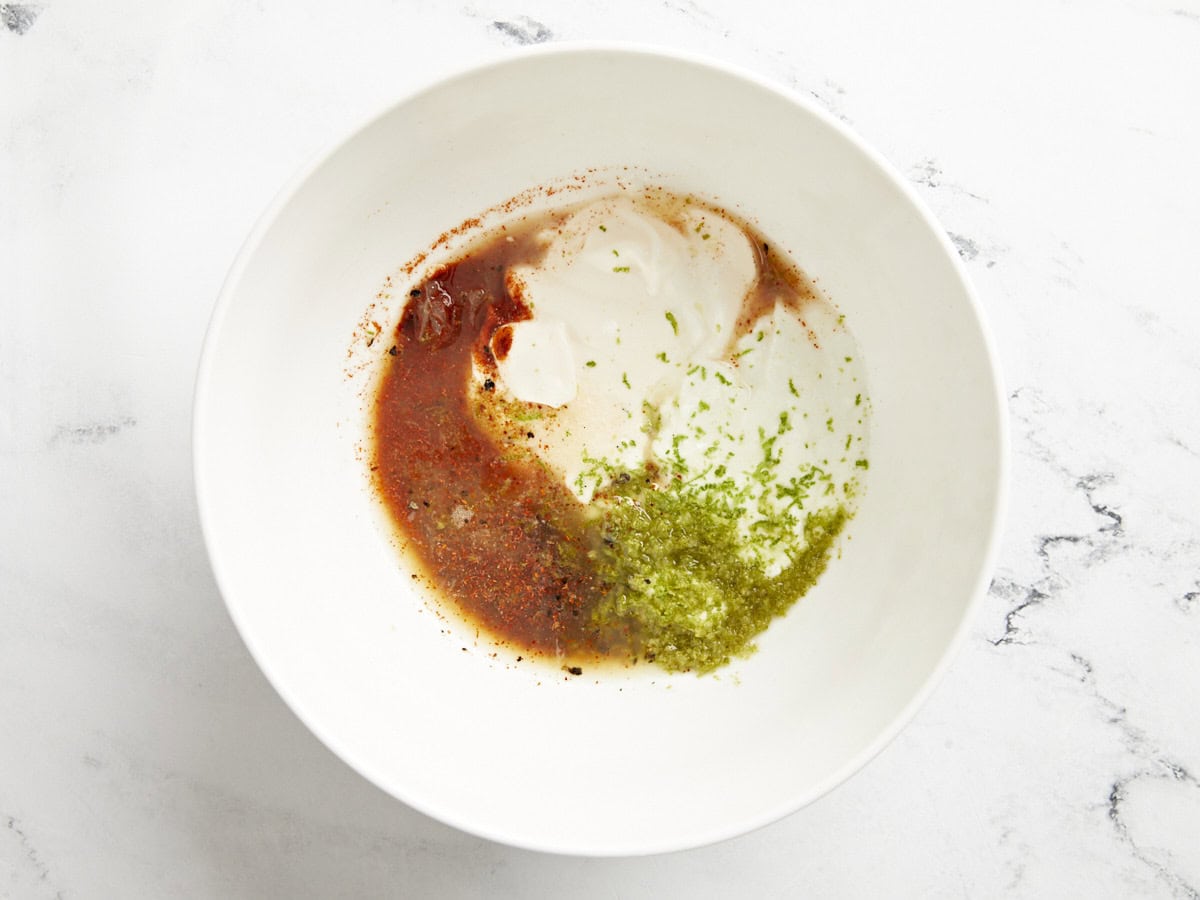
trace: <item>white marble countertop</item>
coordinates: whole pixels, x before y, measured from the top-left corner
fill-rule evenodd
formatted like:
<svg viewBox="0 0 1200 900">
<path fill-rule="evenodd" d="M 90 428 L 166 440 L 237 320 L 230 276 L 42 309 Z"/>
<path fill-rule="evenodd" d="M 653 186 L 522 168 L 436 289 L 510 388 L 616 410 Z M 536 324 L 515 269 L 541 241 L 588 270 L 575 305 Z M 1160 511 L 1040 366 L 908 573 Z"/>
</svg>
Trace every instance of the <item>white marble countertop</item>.
<svg viewBox="0 0 1200 900">
<path fill-rule="evenodd" d="M 1200 897 L 1200 272 L 1200 6 L 1196 0 L 782 4 L 767 0 L 615 0 L 578 2 L 475 0 L 451 7 L 423 0 L 47 3 L 0 3 L 0 897 L 671 896 Z M 512 850 L 455 831 L 406 808 L 357 777 L 298 723 L 258 672 L 225 613 L 200 540 L 190 479 L 189 418 L 194 370 L 209 314 L 229 262 L 260 210 L 299 164 L 372 111 L 442 72 L 518 44 L 571 39 L 652 40 L 723 58 L 815 98 L 877 147 L 915 184 L 960 248 L 995 331 L 1009 391 L 1013 444 L 1011 507 L 995 582 L 948 677 L 902 735 L 861 773 L 813 806 L 756 833 L 709 848 L 638 860 L 579 860 Z"/>
</svg>

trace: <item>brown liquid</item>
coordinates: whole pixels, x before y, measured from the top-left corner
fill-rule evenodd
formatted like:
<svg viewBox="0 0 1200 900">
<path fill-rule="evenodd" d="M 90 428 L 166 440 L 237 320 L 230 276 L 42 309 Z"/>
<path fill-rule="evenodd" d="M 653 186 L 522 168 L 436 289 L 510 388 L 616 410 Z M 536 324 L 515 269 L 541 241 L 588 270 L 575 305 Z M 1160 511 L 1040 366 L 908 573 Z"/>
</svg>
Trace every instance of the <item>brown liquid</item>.
<svg viewBox="0 0 1200 900">
<path fill-rule="evenodd" d="M 474 417 L 468 391 L 473 359 L 487 372 L 496 370 L 488 348 L 491 334 L 503 324 L 530 318 L 526 305 L 506 289 L 505 270 L 514 263 L 535 261 L 540 253 L 529 232 L 499 239 L 466 258 L 437 271 L 411 293 L 379 391 L 375 409 L 375 485 L 393 518 L 439 592 L 452 599 L 468 617 L 521 647 L 546 652 L 570 652 L 581 647 L 587 614 L 599 591 L 585 564 L 583 508 L 568 488 L 525 453 L 515 453 Z"/>
</svg>

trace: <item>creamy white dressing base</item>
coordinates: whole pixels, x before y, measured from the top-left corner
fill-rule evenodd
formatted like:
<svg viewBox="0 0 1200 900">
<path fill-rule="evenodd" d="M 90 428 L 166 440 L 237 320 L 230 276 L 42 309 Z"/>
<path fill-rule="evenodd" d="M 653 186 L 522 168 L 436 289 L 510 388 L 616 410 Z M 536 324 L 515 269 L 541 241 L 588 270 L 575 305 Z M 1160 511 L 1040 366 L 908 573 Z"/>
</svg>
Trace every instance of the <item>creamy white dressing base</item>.
<svg viewBox="0 0 1200 900">
<path fill-rule="evenodd" d="M 672 210 L 672 225 L 648 202 L 621 196 L 596 201 L 573 212 L 558 228 L 545 231 L 546 253 L 538 264 L 514 267 L 509 275 L 532 311 L 532 319 L 506 326 L 507 354 L 499 361 L 494 397 L 517 402 L 503 406 L 532 439 L 531 446 L 586 504 L 613 470 L 636 468 L 647 461 L 680 463 L 695 486 L 730 479 L 753 488 L 741 527 L 750 529 L 760 499 L 778 508 L 789 501 L 777 488 L 799 478 L 817 479 L 807 491 L 805 511 L 850 504 L 865 461 L 865 378 L 854 340 L 831 305 L 814 298 L 798 309 L 777 304 L 734 341 L 743 301 L 757 278 L 755 251 L 744 229 L 705 206 L 689 204 Z M 753 477 L 768 451 L 778 459 L 771 482 L 757 486 Z M 486 373 L 476 371 L 476 391 L 481 395 Z M 782 562 L 782 557 L 762 560 L 770 571 Z"/>
</svg>

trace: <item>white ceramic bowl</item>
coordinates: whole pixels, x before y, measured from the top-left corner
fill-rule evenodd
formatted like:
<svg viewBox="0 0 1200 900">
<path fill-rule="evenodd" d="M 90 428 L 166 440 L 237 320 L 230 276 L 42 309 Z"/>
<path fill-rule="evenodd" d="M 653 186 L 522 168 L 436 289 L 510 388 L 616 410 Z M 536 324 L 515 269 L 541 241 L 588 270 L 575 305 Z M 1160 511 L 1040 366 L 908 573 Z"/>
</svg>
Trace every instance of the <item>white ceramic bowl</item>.
<svg viewBox="0 0 1200 900">
<path fill-rule="evenodd" d="M 592 855 L 639 854 L 685 848 L 733 836 L 787 815 L 833 788 L 878 752 L 911 716 L 947 664 L 991 569 L 1003 499 L 1006 435 L 995 362 L 976 302 L 952 245 L 910 188 L 876 154 L 818 108 L 749 75 L 680 55 L 627 48 L 586 46 L 536 50 L 447 79 L 392 106 L 301 174 L 267 211 L 235 263 L 214 314 L 198 378 L 194 431 L 195 475 L 203 528 L 216 575 L 233 619 L 259 665 L 291 708 L 340 757 L 383 789 L 435 818 L 499 841 L 541 850 Z M 669 187 L 704 194 L 749 217 L 812 276 L 847 317 L 866 362 L 873 406 L 867 488 L 842 550 L 816 588 L 762 636 L 758 653 L 712 677 L 641 672 L 570 679 L 552 667 L 507 664 L 464 626 L 441 620 L 416 596 L 381 523 L 364 475 L 361 382 L 346 379 L 349 338 L 382 280 L 444 230 L 523 190 L 592 166 L 637 165 L 662 174 Z"/>
</svg>

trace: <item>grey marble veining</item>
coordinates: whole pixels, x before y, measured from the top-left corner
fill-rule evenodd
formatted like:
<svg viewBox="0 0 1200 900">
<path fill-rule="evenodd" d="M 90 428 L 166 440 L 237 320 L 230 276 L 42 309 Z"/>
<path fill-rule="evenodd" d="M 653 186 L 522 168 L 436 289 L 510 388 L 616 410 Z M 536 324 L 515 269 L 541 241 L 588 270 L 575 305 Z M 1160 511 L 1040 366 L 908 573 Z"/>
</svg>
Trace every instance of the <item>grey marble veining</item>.
<svg viewBox="0 0 1200 900">
<path fill-rule="evenodd" d="M 524 3 L 367 0 L 339 10 L 314 2 L 47 3 L 0 5 L 0 895 L 17 898 L 390 896 L 673 896 L 1200 897 L 1200 301 L 1200 7 L 1193 2 L 1016 4 L 692 2 Z M 258 213 L 296 166 L 376 108 L 447 70 L 515 46 L 584 39 L 652 41 L 729 60 L 815 100 L 877 147 L 935 211 L 972 275 L 995 336 L 1008 389 L 1013 445 L 1011 505 L 998 569 L 963 652 L 914 722 L 863 772 L 806 810 L 753 834 L 713 847 L 650 859 L 586 861 L 514 851 L 453 831 L 387 798 L 338 762 L 296 721 L 258 673 L 223 611 L 200 540 L 190 482 L 189 419 L 193 373 L 208 316 L 229 262 Z"/>
</svg>

